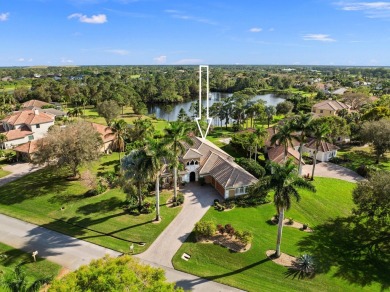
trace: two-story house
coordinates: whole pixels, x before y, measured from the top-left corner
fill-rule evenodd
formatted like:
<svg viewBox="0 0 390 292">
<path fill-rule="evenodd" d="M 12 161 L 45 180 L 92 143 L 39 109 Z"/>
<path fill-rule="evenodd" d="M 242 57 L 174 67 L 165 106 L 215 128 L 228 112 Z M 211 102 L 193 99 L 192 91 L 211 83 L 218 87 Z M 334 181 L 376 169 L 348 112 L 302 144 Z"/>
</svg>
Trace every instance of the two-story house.
<svg viewBox="0 0 390 292">
<path fill-rule="evenodd" d="M 48 130 L 50 126 L 54 125 L 54 116 L 49 114 L 40 112 L 37 110 L 26 110 L 15 112 L 1 120 L 1 133 L 5 135 L 8 141 L 3 142 L 1 146 L 6 149 L 25 143 L 29 141 L 36 140 L 44 137 Z"/>
<path fill-rule="evenodd" d="M 324 100 L 312 106 L 312 112 L 318 116 L 324 116 L 337 115 L 337 113 L 341 110 L 346 109 L 349 113 L 350 109 L 351 108 L 347 105 L 341 102 L 334 100 Z"/>
</svg>

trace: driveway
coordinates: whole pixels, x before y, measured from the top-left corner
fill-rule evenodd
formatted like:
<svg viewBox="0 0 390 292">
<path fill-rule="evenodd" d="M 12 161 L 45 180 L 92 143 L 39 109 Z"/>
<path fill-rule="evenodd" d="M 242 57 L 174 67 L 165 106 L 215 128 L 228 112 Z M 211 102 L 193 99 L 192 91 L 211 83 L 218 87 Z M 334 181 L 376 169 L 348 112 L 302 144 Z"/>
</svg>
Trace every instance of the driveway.
<svg viewBox="0 0 390 292">
<path fill-rule="evenodd" d="M 364 178 L 353 171 L 339 165 L 328 162 L 322 162 L 316 164 L 315 172 L 315 176 L 322 177 L 327 177 L 339 179 L 355 183 L 359 181 L 364 180 Z M 311 176 L 312 170 L 313 165 L 304 165 L 302 169 L 302 174 L 307 174 L 308 172 Z"/>
<path fill-rule="evenodd" d="M 75 270 L 82 265 L 87 264 L 93 259 L 97 259 L 103 257 L 106 253 L 117 258 L 121 253 L 81 240 L 29 223 L 0 214 L 0 241 L 8 245 L 32 254 L 33 251 L 38 251 L 38 257 L 43 257 L 62 266 L 71 271 Z"/>
<path fill-rule="evenodd" d="M 195 223 L 201 219 L 213 203 L 214 199 L 221 199 L 221 197 L 213 187 L 207 185 L 201 186 L 197 183 L 191 183 L 186 185 L 182 192 L 184 193 L 185 199 L 181 212 L 176 217 L 164 231 L 159 236 L 145 252 L 137 255 L 140 259 L 173 269 L 172 259 L 175 254 L 194 228 Z"/>
<path fill-rule="evenodd" d="M 8 165 L 7 165 L 3 167 L 4 170 L 9 171 L 12 173 L 8 175 L 7 176 L 0 178 L 0 186 L 15 180 L 27 174 L 38 170 L 42 168 L 42 166 L 38 166 L 28 163 L 16 163 Z"/>
</svg>

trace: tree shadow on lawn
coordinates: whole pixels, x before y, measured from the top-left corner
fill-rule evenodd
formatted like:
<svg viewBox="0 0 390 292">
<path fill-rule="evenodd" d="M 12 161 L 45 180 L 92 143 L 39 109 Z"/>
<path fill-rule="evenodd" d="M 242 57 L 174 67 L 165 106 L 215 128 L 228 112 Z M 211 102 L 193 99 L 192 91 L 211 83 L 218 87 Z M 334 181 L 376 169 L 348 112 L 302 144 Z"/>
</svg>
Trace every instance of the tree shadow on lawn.
<svg viewBox="0 0 390 292">
<path fill-rule="evenodd" d="M 45 170 L 39 170 L 26 176 L 14 181 L 7 184 L 1 188 L 0 193 L 0 204 L 7 205 L 11 205 L 15 204 L 20 203 L 26 200 L 32 199 L 39 196 L 44 196 L 50 193 L 58 193 L 62 192 L 68 188 L 70 182 L 63 177 L 52 172 L 48 170 L 44 169 Z"/>
<path fill-rule="evenodd" d="M 390 287 L 390 255 L 388 252 L 388 243 L 390 240 L 390 235 L 384 232 L 378 236 L 378 231 L 375 230 L 375 226 L 368 226 L 357 219 L 356 217 L 351 216 L 346 218 L 338 218 L 330 220 L 324 224 L 315 227 L 315 231 L 307 236 L 298 243 L 299 250 L 312 255 L 316 261 L 316 273 L 328 273 L 334 266 L 336 270 L 334 276 L 345 280 L 352 284 L 359 285 L 363 287 L 377 282 L 381 285 L 381 289 L 384 290 Z M 383 250 L 377 249 L 378 243 L 383 247 L 383 243 L 387 246 Z"/>
<path fill-rule="evenodd" d="M 106 213 L 117 209 L 121 207 L 124 203 L 124 202 L 116 197 L 111 197 L 111 198 L 103 200 L 102 201 L 86 205 L 79 207 L 76 212 L 84 215 L 88 215 L 94 213 Z"/>
</svg>

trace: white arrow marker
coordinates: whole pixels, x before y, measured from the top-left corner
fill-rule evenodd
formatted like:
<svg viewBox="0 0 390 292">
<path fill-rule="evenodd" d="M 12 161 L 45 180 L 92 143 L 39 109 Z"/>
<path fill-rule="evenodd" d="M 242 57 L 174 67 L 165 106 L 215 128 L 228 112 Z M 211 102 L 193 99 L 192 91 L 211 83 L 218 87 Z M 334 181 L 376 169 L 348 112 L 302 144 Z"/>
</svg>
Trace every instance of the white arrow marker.
<svg viewBox="0 0 390 292">
<path fill-rule="evenodd" d="M 208 133 L 213 118 L 209 116 L 209 66 L 207 65 L 200 65 L 199 68 L 199 113 L 198 117 L 194 118 L 198 126 L 198 128 L 203 139 L 205 139 Z M 208 125 L 205 133 L 203 135 L 203 132 L 199 123 L 201 119 L 202 115 L 202 68 L 206 68 L 206 78 L 207 82 L 206 93 L 206 118 L 208 122 Z"/>
</svg>

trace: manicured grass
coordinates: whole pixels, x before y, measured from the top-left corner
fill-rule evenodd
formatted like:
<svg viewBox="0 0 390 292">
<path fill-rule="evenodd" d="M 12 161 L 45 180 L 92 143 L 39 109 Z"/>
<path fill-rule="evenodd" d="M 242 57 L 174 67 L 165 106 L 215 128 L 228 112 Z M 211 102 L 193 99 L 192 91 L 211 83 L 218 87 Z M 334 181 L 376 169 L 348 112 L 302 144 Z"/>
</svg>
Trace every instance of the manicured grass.
<svg viewBox="0 0 390 292">
<path fill-rule="evenodd" d="M 348 158 L 348 162 L 343 162 L 341 165 L 355 171 L 362 165 L 369 165 L 374 166 L 378 168 L 386 170 L 390 170 L 390 154 L 388 153 L 383 157 L 380 158 L 379 164 L 375 164 L 376 158 L 373 152 L 373 147 L 365 146 L 363 147 L 344 147 L 338 151 L 337 156 L 341 158 Z"/>
<path fill-rule="evenodd" d="M 68 181 L 65 173 L 58 173 L 47 169 L 43 169 L 3 186 L 0 190 L 0 212 L 4 214 L 30 222 L 104 246 L 122 252 L 128 252 L 131 242 L 147 242 L 143 247 L 136 245 L 135 253 L 145 251 L 154 240 L 179 212 L 181 208 L 168 208 L 165 203 L 172 194 L 164 191 L 161 195 L 161 215 L 163 219 L 159 224 L 153 223 L 156 214 L 131 215 L 123 209 L 125 194 L 118 188 L 112 189 L 100 195 L 86 198 L 85 194 L 88 189 L 79 181 Z M 118 154 L 114 153 L 111 155 L 102 157 L 99 163 L 92 164 L 89 169 L 93 172 L 100 174 L 111 171 L 118 162 Z M 154 201 L 154 195 L 147 200 Z"/>
<path fill-rule="evenodd" d="M 204 244 L 196 243 L 192 234 L 175 255 L 173 260 L 174 268 L 249 291 L 376 291 L 380 290 L 379 285 L 368 286 L 364 287 L 350 285 L 345 281 L 333 276 L 334 270 L 326 274 L 318 274 L 313 280 L 299 280 L 285 277 L 287 269 L 274 263 L 267 258 L 265 254 L 267 250 L 274 249 L 276 244 L 277 226 L 268 224 L 269 219 L 276 213 L 274 205 L 270 203 L 256 207 L 246 208 L 236 208 L 230 211 L 224 212 L 217 211 L 212 208 L 208 211 L 202 220 L 211 220 L 217 224 L 230 224 L 238 230 L 250 230 L 254 235 L 251 249 L 244 253 L 234 253 L 223 247 L 211 244 Z M 291 217 L 302 223 L 307 223 L 315 229 L 316 225 L 322 223 L 330 217 L 349 215 L 353 205 L 351 194 L 354 184 L 344 181 L 327 178 L 317 178 L 314 183 L 317 189 L 317 193 L 301 192 L 302 198 L 300 203 L 293 202 L 291 210 L 286 213 L 286 218 Z M 300 255 L 297 243 L 310 234 L 291 227 L 285 227 L 283 231 L 282 246 L 282 252 L 296 256 Z M 192 257 L 188 262 L 181 259 L 182 252 L 188 253 Z"/>
<path fill-rule="evenodd" d="M 13 272 L 16 265 L 25 262 L 22 267 L 22 269 L 25 273 L 29 284 L 33 283 L 37 279 L 48 277 L 56 277 L 60 270 L 61 266 L 38 257 L 35 263 L 31 255 L 20 250 L 15 249 L 4 244 L 0 243 L 0 272 L 4 275 Z"/>
<path fill-rule="evenodd" d="M 100 116 L 99 115 L 95 108 L 89 108 L 89 107 L 84 110 L 83 111 L 83 116 L 79 118 L 87 121 L 104 125 L 106 125 L 106 122 L 104 118 Z M 125 120 L 128 124 L 133 124 L 134 121 L 140 118 L 145 119 L 151 119 L 149 116 L 141 115 L 134 114 L 134 113 L 131 107 L 124 107 L 123 115 L 121 114 L 119 115 L 117 119 L 121 119 Z M 161 134 L 163 134 L 163 130 L 167 127 L 168 123 L 168 122 L 164 120 L 152 119 L 152 122 L 155 128 L 155 131 Z M 66 110 L 70 110 L 73 108 L 69 108 Z"/>
<path fill-rule="evenodd" d="M 6 176 L 12 172 L 10 172 L 5 170 L 0 167 L 0 178 L 4 177 L 5 176 Z"/>
</svg>

